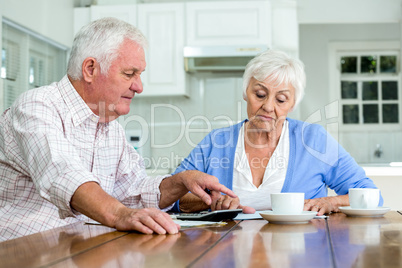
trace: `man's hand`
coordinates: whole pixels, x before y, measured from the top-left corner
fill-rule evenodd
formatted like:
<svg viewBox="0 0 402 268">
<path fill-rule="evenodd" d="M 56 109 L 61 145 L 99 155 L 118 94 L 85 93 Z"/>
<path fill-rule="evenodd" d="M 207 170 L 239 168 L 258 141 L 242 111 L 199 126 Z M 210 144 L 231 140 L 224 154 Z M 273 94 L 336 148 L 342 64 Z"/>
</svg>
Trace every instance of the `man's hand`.
<svg viewBox="0 0 402 268">
<path fill-rule="evenodd" d="M 72 198 L 70 203 L 72 208 L 105 225 L 121 231 L 128 231 L 133 230 L 148 234 L 156 233 L 159 234 L 177 234 L 180 226 L 176 225 L 168 214 L 156 208 L 132 209 L 125 206 L 116 199 L 109 195 L 95 182 L 87 182 L 78 187 Z"/>
<path fill-rule="evenodd" d="M 166 213 L 156 208 L 132 209 L 121 207 L 117 214 L 117 217 L 115 221 L 115 227 L 117 230 L 124 231 L 136 230 L 142 233 L 149 234 L 155 233 L 160 234 L 176 234 L 180 228 L 180 226 L 174 223 L 171 217 Z"/>
<path fill-rule="evenodd" d="M 187 172 L 182 172 L 184 176 L 183 177 L 183 183 L 189 191 L 197 196 L 207 205 L 211 205 L 213 201 L 217 200 L 221 197 L 221 193 L 224 193 L 229 196 L 233 198 L 237 198 L 233 191 L 232 191 L 223 185 L 219 183 L 219 180 L 214 176 L 209 175 L 198 171 L 185 171 Z"/>
<path fill-rule="evenodd" d="M 219 180 L 215 177 L 199 171 L 193 170 L 188 170 L 174 175 L 163 180 L 160 185 L 161 198 L 159 203 L 161 208 L 164 208 L 170 205 L 179 199 L 189 191 L 200 198 L 205 204 L 210 205 L 215 201 L 219 199 L 222 192 L 233 198 L 238 197 L 230 189 L 219 183 Z"/>
</svg>

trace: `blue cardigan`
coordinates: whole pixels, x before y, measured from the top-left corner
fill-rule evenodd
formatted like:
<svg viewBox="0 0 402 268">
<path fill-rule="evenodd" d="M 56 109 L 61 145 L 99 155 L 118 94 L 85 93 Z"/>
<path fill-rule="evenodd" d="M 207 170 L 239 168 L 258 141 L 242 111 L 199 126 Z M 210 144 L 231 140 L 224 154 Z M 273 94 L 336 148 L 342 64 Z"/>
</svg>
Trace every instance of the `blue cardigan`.
<svg viewBox="0 0 402 268">
<path fill-rule="evenodd" d="M 281 192 L 304 192 L 306 199 L 318 198 L 327 196 L 327 187 L 331 188 L 339 195 L 347 194 L 349 188 L 377 188 L 371 179 L 367 178 L 365 172 L 355 161 L 322 126 L 288 118 L 289 126 L 289 140 L 290 144 L 287 173 Z M 232 126 L 213 130 L 193 149 L 187 158 L 183 160 L 179 167 L 175 170 L 174 174 L 187 170 L 198 170 L 217 177 L 220 183 L 233 190 L 233 173 L 234 157 L 240 129 L 246 120 Z M 172 210 L 180 212 L 178 200 Z M 382 196 L 379 205 L 383 204 Z"/>
</svg>

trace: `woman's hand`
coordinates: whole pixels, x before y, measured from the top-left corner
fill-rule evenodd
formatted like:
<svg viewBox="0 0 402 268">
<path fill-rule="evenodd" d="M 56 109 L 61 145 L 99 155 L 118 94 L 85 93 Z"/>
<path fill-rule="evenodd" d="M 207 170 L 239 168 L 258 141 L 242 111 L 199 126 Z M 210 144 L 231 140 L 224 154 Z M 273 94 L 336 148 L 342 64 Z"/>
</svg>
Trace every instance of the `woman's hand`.
<svg viewBox="0 0 402 268">
<path fill-rule="evenodd" d="M 251 207 L 246 206 L 242 206 L 238 197 L 234 198 L 231 197 L 227 195 L 221 195 L 217 200 L 213 200 L 211 204 L 211 211 L 218 210 L 237 209 L 239 209 L 237 208 L 243 209 L 243 213 L 250 214 L 255 213 L 255 209 Z"/>
<path fill-rule="evenodd" d="M 313 199 L 306 199 L 304 203 L 304 210 L 307 211 L 318 211 L 317 216 L 319 216 L 333 212 L 340 212 L 339 207 L 342 206 L 349 206 L 349 200 L 348 195 L 341 195 L 337 196 L 325 197 Z"/>
</svg>

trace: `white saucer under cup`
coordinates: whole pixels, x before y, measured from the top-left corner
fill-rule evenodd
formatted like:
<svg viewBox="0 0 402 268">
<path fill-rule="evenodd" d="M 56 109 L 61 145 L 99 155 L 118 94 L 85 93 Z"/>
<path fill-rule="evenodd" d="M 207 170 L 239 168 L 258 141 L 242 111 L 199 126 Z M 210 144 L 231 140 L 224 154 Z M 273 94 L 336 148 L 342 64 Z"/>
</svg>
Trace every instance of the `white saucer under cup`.
<svg viewBox="0 0 402 268">
<path fill-rule="evenodd" d="M 317 212 L 315 211 L 304 211 L 301 213 L 293 215 L 289 214 L 290 215 L 284 214 L 276 214 L 272 211 L 263 211 L 259 213 L 262 217 L 270 223 L 283 224 L 305 224 L 307 223 L 316 216 Z"/>
<path fill-rule="evenodd" d="M 380 190 L 375 188 L 353 188 L 349 189 L 349 199 L 350 207 L 354 209 L 373 209 L 377 208 L 380 200 Z"/>
<path fill-rule="evenodd" d="M 378 207 L 374 209 L 354 209 L 349 206 L 345 207 L 339 207 L 340 211 L 348 216 L 355 217 L 383 217 L 389 210 L 390 212 L 390 207 Z"/>
</svg>

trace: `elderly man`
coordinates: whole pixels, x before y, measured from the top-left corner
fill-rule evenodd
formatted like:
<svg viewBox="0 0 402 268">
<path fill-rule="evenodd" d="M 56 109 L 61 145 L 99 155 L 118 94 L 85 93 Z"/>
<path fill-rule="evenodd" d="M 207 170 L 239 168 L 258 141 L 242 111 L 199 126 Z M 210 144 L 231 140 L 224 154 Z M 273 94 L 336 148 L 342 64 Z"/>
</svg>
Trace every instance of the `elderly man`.
<svg viewBox="0 0 402 268">
<path fill-rule="evenodd" d="M 220 196 L 220 192 L 236 197 L 232 191 L 221 185 L 215 177 L 196 171 L 186 171 L 173 176 L 147 177 L 142 159 L 126 141 L 124 131 L 115 119 L 129 112 L 132 98 L 143 91 L 140 75 L 145 69 L 144 47 L 147 43 L 140 31 L 132 25 L 113 18 L 106 18 L 93 22 L 82 28 L 75 38 L 68 65 L 67 75 L 56 83 L 28 91 L 20 96 L 12 106 L 4 112 L 0 119 L 0 241 L 39 232 L 78 221 L 85 221 L 89 218 L 119 230 L 135 230 L 143 233 L 176 234 L 179 228 L 168 215 L 159 209 L 169 210 L 176 200 L 190 191 L 209 204 Z M 213 190 L 210 195 L 206 193 L 206 189 Z"/>
</svg>

